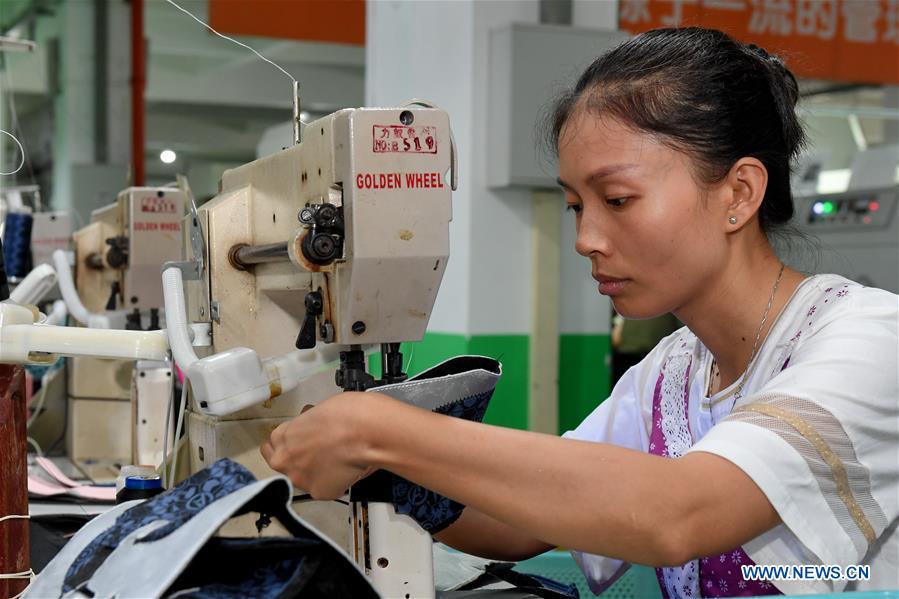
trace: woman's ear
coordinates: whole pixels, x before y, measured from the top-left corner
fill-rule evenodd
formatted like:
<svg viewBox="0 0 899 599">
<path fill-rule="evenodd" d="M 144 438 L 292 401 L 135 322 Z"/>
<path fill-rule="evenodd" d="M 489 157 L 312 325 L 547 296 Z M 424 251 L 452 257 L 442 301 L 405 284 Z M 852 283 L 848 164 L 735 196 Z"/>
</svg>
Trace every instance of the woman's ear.
<svg viewBox="0 0 899 599">
<path fill-rule="evenodd" d="M 732 166 L 725 179 L 724 186 L 729 192 L 728 205 L 726 211 L 726 231 L 731 232 L 739 230 L 755 216 L 759 210 L 764 197 L 767 186 L 768 176 L 767 170 L 761 161 L 752 157 L 745 157 L 740 159 Z"/>
</svg>

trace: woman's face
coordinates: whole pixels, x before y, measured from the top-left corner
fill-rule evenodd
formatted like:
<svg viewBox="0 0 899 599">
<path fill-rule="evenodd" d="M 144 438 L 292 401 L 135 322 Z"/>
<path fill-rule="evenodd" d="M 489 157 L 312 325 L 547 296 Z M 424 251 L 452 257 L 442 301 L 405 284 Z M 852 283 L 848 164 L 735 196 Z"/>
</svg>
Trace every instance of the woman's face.
<svg viewBox="0 0 899 599">
<path fill-rule="evenodd" d="M 594 116 L 580 109 L 568 119 L 559 140 L 560 182 L 565 191 L 567 204 L 576 214 L 577 239 L 576 250 L 591 260 L 593 277 L 599 282 L 599 292 L 610 297 L 617 312 L 629 318 L 647 318 L 679 310 L 723 271 L 727 254 L 726 237 L 722 225 L 727 217 L 721 189 L 700 187 L 695 179 L 689 156 L 665 145 L 652 135 L 634 130 L 613 119 Z"/>
</svg>

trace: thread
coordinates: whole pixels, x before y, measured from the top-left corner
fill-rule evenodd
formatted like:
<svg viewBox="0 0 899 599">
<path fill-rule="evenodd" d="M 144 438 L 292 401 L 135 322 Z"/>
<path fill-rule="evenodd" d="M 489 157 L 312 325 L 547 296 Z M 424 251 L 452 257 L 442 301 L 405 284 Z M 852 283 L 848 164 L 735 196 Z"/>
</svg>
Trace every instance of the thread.
<svg viewBox="0 0 899 599">
<path fill-rule="evenodd" d="M 297 114 L 294 118 L 304 125 L 308 123 L 299 118 L 298 99 L 296 90 L 298 86 L 298 82 L 296 78 L 278 64 L 263 55 L 250 46 L 226 35 L 222 34 L 187 10 L 180 6 L 172 0 L 165 0 L 170 4 L 196 21 L 205 27 L 215 35 L 251 51 L 258 57 L 276 68 L 289 78 L 294 84 L 294 96 L 293 101 Z"/>
<path fill-rule="evenodd" d="M 30 271 L 31 231 L 32 233 L 33 218 L 31 214 L 25 213 L 10 212 L 6 216 L 4 231 L 3 250 L 7 276 L 11 278 L 24 278 Z"/>
</svg>

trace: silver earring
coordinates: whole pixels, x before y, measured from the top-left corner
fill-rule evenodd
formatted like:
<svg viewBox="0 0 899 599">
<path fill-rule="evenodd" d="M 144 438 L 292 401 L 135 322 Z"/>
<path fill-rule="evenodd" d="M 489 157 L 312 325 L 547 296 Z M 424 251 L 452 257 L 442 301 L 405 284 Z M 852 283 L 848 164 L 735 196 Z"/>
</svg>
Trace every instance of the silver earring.
<svg viewBox="0 0 899 599">
<path fill-rule="evenodd" d="M 737 218 L 736 216 L 730 216 L 728 220 L 729 223 L 733 225 L 735 225 L 736 224 L 738 219 Z"/>
</svg>

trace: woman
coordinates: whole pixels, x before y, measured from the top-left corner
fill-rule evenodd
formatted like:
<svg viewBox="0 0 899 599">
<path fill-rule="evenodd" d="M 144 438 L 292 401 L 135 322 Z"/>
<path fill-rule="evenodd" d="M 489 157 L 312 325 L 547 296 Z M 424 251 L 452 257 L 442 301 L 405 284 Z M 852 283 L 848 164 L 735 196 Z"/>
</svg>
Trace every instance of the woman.
<svg viewBox="0 0 899 599">
<path fill-rule="evenodd" d="M 600 293 L 610 297 L 617 312 L 629 318 L 647 318 L 670 312 L 687 326 L 665 339 L 615 386 L 611 396 L 565 438 L 488 426 L 429 413 L 373 393 L 343 393 L 276 429 L 262 451 L 269 464 L 318 497 L 335 497 L 373 469 L 386 469 L 469 506 L 437 539 L 470 553 L 501 559 L 521 560 L 557 546 L 570 547 L 595 592 L 605 588 L 632 562 L 656 567 L 662 590 L 669 598 L 821 592 L 846 589 L 846 581 L 743 580 L 740 564 L 871 564 L 871 581 L 856 584 L 858 588 L 896 588 L 899 497 L 899 407 L 897 403 L 897 296 L 832 275 L 807 276 L 784 265 L 772 249 L 768 236 L 793 216 L 788 167 L 804 140 L 794 109 L 799 94 L 795 79 L 778 59 L 711 29 L 653 30 L 631 39 L 593 63 L 555 109 L 554 138 L 560 161 L 560 182 L 577 223 L 577 252 L 590 259 Z"/>
</svg>

